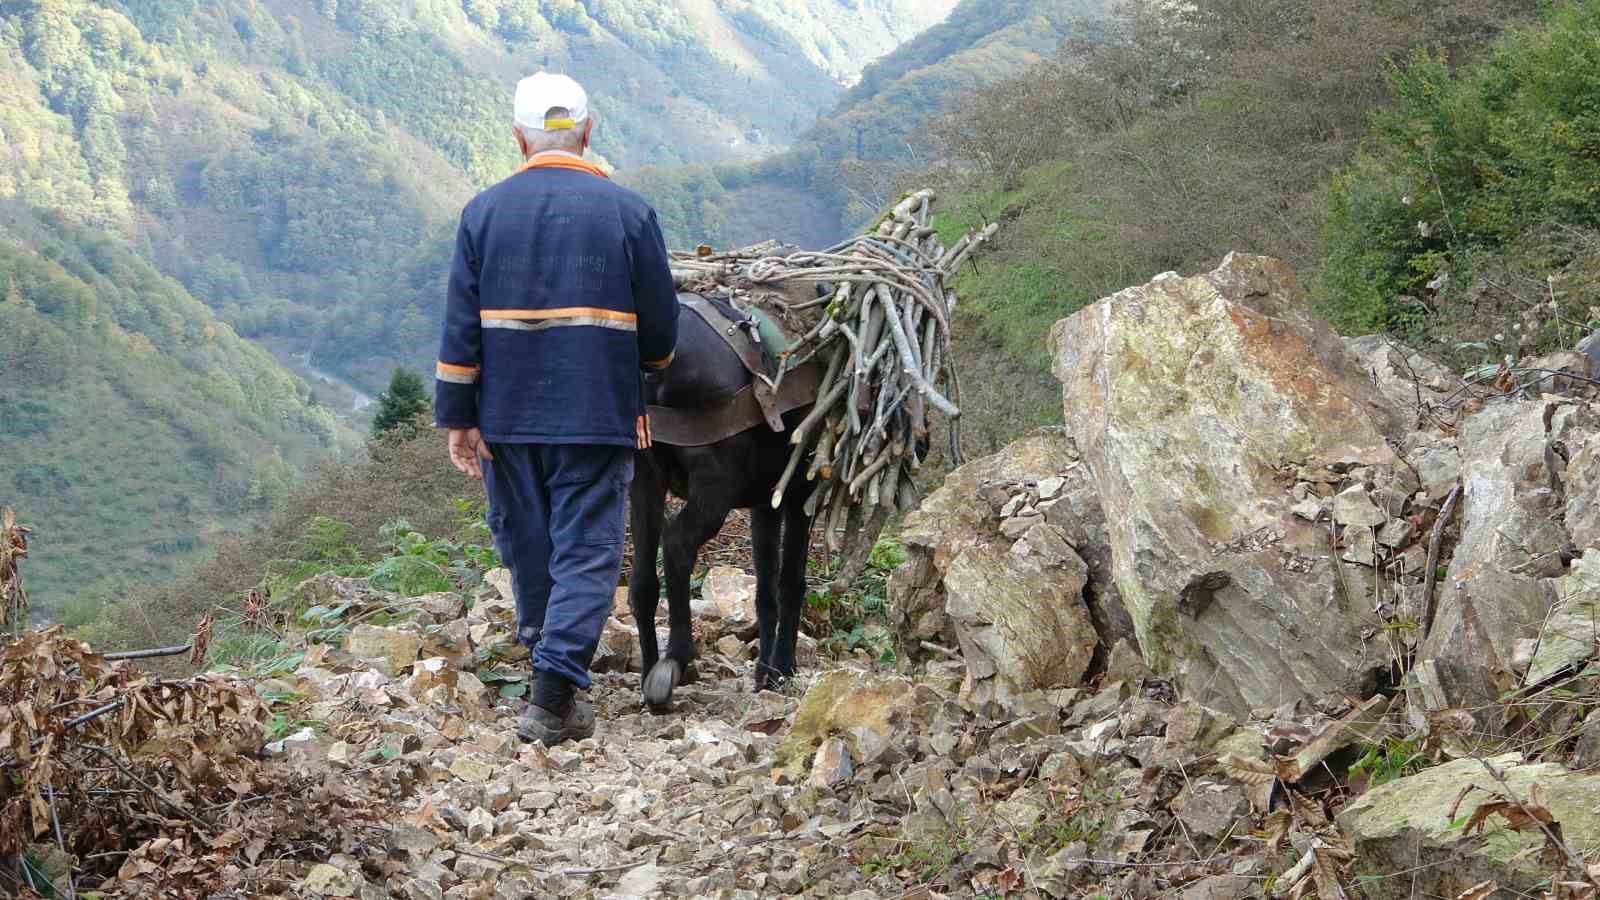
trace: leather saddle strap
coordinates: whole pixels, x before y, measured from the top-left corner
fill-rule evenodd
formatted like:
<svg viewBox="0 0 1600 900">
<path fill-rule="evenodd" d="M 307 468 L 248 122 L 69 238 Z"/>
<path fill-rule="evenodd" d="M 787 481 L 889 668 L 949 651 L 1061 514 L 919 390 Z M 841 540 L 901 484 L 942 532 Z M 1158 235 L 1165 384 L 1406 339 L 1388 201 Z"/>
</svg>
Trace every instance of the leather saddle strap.
<svg viewBox="0 0 1600 900">
<path fill-rule="evenodd" d="M 762 424 L 767 418 L 755 395 L 754 385 L 766 385 L 757 379 L 731 396 L 710 406 L 691 408 L 647 407 L 652 438 L 655 442 L 676 446 L 703 446 L 715 443 Z M 774 398 L 778 416 L 816 402 L 821 372 L 815 364 L 807 363 L 785 375 Z M 776 431 L 783 431 L 781 420 Z"/>
<path fill-rule="evenodd" d="M 784 428 L 781 417 L 785 410 L 769 385 L 759 377 L 768 373 L 768 361 L 761 349 L 746 331 L 745 324 L 729 318 L 717 305 L 694 293 L 679 294 L 680 301 L 701 317 L 724 341 L 740 359 L 742 364 L 753 377 L 752 384 L 747 388 L 762 417 L 775 432 L 782 432 Z M 749 332 L 755 332 L 754 324 L 750 323 Z"/>
</svg>

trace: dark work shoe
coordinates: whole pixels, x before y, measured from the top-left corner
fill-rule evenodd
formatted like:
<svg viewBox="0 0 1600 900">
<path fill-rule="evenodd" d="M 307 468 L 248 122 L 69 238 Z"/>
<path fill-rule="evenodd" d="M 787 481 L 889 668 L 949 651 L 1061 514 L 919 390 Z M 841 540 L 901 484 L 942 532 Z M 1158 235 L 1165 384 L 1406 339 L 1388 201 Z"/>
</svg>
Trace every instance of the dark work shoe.
<svg viewBox="0 0 1600 900">
<path fill-rule="evenodd" d="M 537 705 L 531 706 L 529 710 L 518 722 L 517 731 L 520 737 L 528 741 L 541 743 L 550 748 L 568 740 L 578 741 L 593 736 L 595 729 L 595 717 L 592 705 L 584 702 L 572 701 L 568 705 L 564 713 L 557 713 Z"/>
</svg>

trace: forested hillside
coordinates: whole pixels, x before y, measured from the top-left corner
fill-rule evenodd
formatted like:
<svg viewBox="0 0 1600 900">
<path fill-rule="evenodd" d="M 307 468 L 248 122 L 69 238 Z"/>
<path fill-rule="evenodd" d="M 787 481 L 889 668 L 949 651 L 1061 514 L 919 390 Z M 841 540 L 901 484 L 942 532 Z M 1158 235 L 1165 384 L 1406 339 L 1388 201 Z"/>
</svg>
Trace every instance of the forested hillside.
<svg viewBox="0 0 1600 900">
<path fill-rule="evenodd" d="M 299 339 L 319 364 L 376 388 L 394 363 L 418 361 L 432 339 L 436 286 L 432 269 L 398 281 L 392 274 L 436 251 L 461 202 L 477 187 L 504 176 L 516 162 L 508 133 L 510 92 L 516 78 L 539 66 L 570 70 L 592 84 L 599 156 L 621 167 L 750 158 L 790 142 L 868 61 L 942 17 L 950 2 L 816 0 L 801 7 L 765 2 L 467 2 L 442 6 L 368 1 L 139 0 L 0 2 L 0 121 L 10 153 L 0 156 L 0 198 L 9 197 L 121 235 L 247 336 Z"/>
<path fill-rule="evenodd" d="M 619 167 L 757 158 L 787 144 L 858 77 L 863 65 L 943 17 L 955 0 L 817 0 L 799 5 L 758 0 L 476 0 L 439 4 L 357 0 L 0 0 L 0 202 L 8 203 L 4 264 L 17 273 L 7 289 L 5 391 L 0 402 L 0 502 L 15 504 L 38 528 L 47 563 L 36 568 L 35 589 L 52 603 L 90 588 L 96 597 L 136 579 L 169 575 L 224 531 L 244 527 L 297 477 L 310 452 L 335 443 L 333 416 L 313 404 L 305 386 L 235 333 L 336 372 L 374 393 L 396 364 L 421 364 L 433 354 L 448 229 L 472 191 L 511 172 L 517 160 L 509 134 L 511 89 L 517 78 L 541 67 L 571 71 L 590 85 L 597 118 L 597 156 Z"/>
<path fill-rule="evenodd" d="M 679 246 L 704 241 L 725 245 L 748 243 L 773 237 L 812 247 L 832 243 L 872 216 L 911 178 L 934 162 L 938 148 L 928 139 L 927 124 L 957 98 L 993 82 L 1013 77 L 1054 56 L 1065 38 L 1090 27 L 1110 5 L 1109 0 L 962 0 L 946 19 L 866 68 L 858 83 L 785 152 L 754 163 L 648 170 L 630 175 L 632 182 L 661 205 L 664 227 Z"/>
<path fill-rule="evenodd" d="M 36 528 L 36 618 L 87 616 L 97 603 L 136 583 L 175 577 L 221 534 L 252 522 L 292 487 L 302 466 L 335 446 L 335 422 L 328 410 L 312 403 L 307 386 L 282 370 L 265 352 L 237 336 L 172 280 L 161 275 L 112 238 L 95 235 L 52 216 L 39 219 L 9 204 L 0 206 L 0 504 L 18 509 Z"/>
<path fill-rule="evenodd" d="M 1132 0 L 1094 33 L 1022 75 L 968 95 L 930 129 L 930 153 L 948 158 L 944 227 L 951 236 L 981 221 L 1005 221 L 993 251 L 960 280 L 970 356 L 1028 362 L 995 383 L 984 365 L 969 388 L 1001 413 L 989 441 L 1004 440 L 1018 421 L 1046 422 L 1059 416 L 1058 387 L 1046 372 L 1044 339 L 1052 323 L 1088 303 L 1163 271 L 1205 272 L 1231 249 L 1277 256 L 1293 263 L 1323 313 L 1347 333 L 1388 332 L 1462 368 L 1570 347 L 1600 323 L 1600 214 L 1594 148 L 1600 146 L 1595 55 L 1600 43 L 1600 1 L 1571 0 L 1546 6 L 1525 0 L 1264 3 L 1206 0 L 1180 12 L 1153 0 Z"/>
<path fill-rule="evenodd" d="M 960 192 L 950 230 L 984 218 L 1007 220 L 990 263 L 963 284 L 990 331 L 1018 355 L 1041 358 L 1043 333 L 1062 315 L 1158 271 L 1198 271 L 1233 249 L 1287 258 L 1313 283 L 1325 261 L 1330 182 L 1361 148 L 1368 127 L 1394 109 L 1396 81 L 1420 54 L 1441 54 L 1459 63 L 1478 58 L 1501 28 L 1534 14 L 1529 0 L 1414 0 L 1402 4 L 1305 0 L 1275 5 L 1215 0 L 1178 15 L 1154 0 L 1125 1 L 1092 44 L 1075 44 L 1032 71 L 969 96 L 932 130 L 963 171 L 948 182 Z M 1428 183 L 1393 184 L 1396 195 L 1434 193 Z M 1345 299 L 1324 290 L 1323 301 L 1338 307 Z M 1348 321 L 1365 329 L 1381 323 Z"/>
</svg>

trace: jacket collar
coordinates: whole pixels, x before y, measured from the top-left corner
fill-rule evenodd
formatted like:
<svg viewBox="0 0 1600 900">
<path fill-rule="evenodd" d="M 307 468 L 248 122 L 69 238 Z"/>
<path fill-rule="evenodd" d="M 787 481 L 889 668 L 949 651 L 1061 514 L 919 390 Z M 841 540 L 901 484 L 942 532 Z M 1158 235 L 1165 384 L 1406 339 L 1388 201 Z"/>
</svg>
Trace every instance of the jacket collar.
<svg viewBox="0 0 1600 900">
<path fill-rule="evenodd" d="M 559 168 L 585 172 L 603 178 L 609 177 L 601 168 L 572 153 L 557 150 L 541 152 L 530 157 L 517 169 L 518 173 L 541 168 Z"/>
</svg>

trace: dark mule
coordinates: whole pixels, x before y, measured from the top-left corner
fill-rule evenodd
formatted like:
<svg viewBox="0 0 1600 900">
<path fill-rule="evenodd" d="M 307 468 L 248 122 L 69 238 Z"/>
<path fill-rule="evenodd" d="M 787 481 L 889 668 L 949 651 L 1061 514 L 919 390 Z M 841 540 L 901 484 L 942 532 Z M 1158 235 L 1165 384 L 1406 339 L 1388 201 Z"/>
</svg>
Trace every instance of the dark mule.
<svg viewBox="0 0 1600 900">
<path fill-rule="evenodd" d="M 663 706 L 688 674 L 695 654 L 691 630 L 690 581 L 701 547 L 719 532 L 732 509 L 750 509 L 754 564 L 757 571 L 756 605 L 760 648 L 755 675 L 756 689 L 771 688 L 794 674 L 796 640 L 805 595 L 811 519 L 803 510 L 813 485 L 802 476 L 793 478 L 777 510 L 770 500 L 791 453 L 790 434 L 812 407 L 806 406 L 784 415 L 786 432 L 776 433 L 764 423 L 716 443 L 697 447 L 670 446 L 659 442 L 639 455 L 629 497 L 634 548 L 629 594 L 642 651 L 644 697 L 650 705 Z M 733 395 L 752 380 L 738 356 L 700 316 L 679 304 L 679 336 L 674 360 L 664 372 L 647 380 L 650 404 L 678 408 L 699 408 Z M 656 564 L 658 548 L 662 550 L 671 629 L 664 654 L 659 650 L 655 622 L 661 586 Z M 668 492 L 686 501 L 670 522 L 663 523 Z"/>
</svg>

